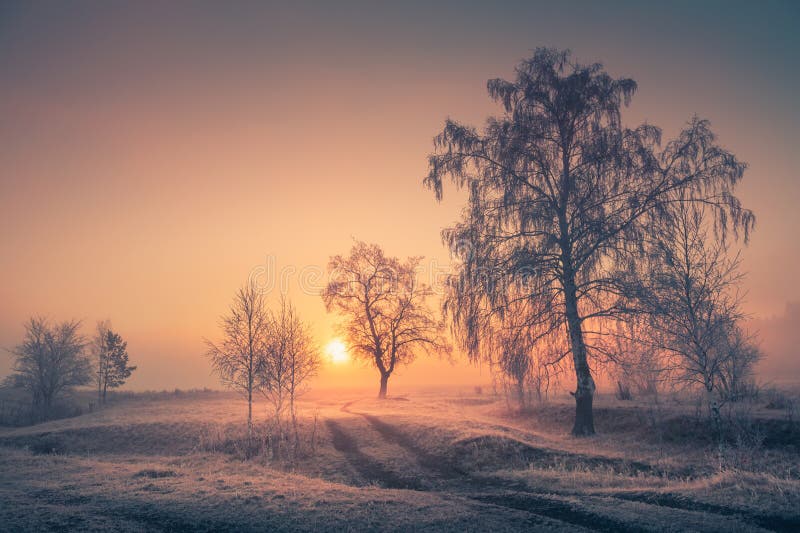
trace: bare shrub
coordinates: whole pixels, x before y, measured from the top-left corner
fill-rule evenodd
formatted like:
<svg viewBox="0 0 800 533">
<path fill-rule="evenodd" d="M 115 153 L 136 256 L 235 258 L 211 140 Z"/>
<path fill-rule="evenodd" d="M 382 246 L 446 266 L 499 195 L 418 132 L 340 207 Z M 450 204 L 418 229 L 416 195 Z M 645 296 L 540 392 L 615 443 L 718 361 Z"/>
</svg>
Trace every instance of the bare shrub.
<svg viewBox="0 0 800 533">
<path fill-rule="evenodd" d="M 762 355 L 753 335 L 746 332 L 741 326 L 737 325 L 728 332 L 724 340 L 724 348 L 725 356 L 721 358 L 719 370 L 719 389 L 721 398 L 725 401 L 737 402 L 755 399 L 758 395 L 758 387 L 756 383 L 753 370 L 756 363 L 761 359 Z"/>
<path fill-rule="evenodd" d="M 633 396 L 629 385 L 621 381 L 617 381 L 617 388 L 615 396 L 618 400 L 625 401 L 629 401 L 633 400 Z"/>
<path fill-rule="evenodd" d="M 58 455 L 67 453 L 68 449 L 63 439 L 57 435 L 47 434 L 38 437 L 29 445 L 29 449 L 33 454 L 40 455 Z"/>
<path fill-rule="evenodd" d="M 754 405 L 748 402 L 738 402 L 729 404 L 723 409 L 717 455 L 717 469 L 722 470 L 728 470 L 763 471 L 765 467 L 765 453 L 764 446 L 767 435 L 765 427 L 754 415 L 753 411 Z"/>
<path fill-rule="evenodd" d="M 290 465 L 303 458 L 313 456 L 318 446 L 318 415 L 308 418 L 298 418 L 296 432 L 289 432 L 284 428 L 277 428 L 274 420 L 268 420 L 262 424 L 255 424 L 250 435 L 239 424 L 209 424 L 198 436 L 196 450 L 229 455 L 241 460 L 257 459 L 277 464 Z"/>
<path fill-rule="evenodd" d="M 176 477 L 178 474 L 174 470 L 154 469 L 143 469 L 134 474 L 133 478 L 138 478 L 142 477 L 152 479 L 156 479 L 172 477 Z"/>
<path fill-rule="evenodd" d="M 768 387 L 761 390 L 760 395 L 765 399 L 765 406 L 768 409 L 783 410 L 791 410 L 795 402 L 795 400 L 788 394 L 786 392 L 775 387 Z"/>
</svg>

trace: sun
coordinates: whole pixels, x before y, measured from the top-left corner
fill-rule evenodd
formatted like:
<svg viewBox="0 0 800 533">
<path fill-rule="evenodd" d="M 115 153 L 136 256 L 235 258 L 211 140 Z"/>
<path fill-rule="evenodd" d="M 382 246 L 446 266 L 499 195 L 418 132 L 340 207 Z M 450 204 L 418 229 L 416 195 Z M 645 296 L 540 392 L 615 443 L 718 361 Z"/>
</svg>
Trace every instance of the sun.
<svg viewBox="0 0 800 533">
<path fill-rule="evenodd" d="M 338 338 L 336 339 L 332 339 L 326 346 L 325 351 L 331 362 L 335 364 L 339 364 L 349 361 L 349 355 L 345 343 Z"/>
</svg>

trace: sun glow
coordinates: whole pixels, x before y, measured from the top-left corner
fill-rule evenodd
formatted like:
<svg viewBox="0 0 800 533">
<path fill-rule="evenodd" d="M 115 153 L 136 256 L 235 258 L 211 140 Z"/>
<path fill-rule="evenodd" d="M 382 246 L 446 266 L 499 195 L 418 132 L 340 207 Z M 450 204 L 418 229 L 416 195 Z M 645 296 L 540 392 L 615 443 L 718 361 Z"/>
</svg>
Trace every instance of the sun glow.
<svg viewBox="0 0 800 533">
<path fill-rule="evenodd" d="M 347 351 L 347 348 L 344 342 L 337 338 L 330 341 L 326 346 L 325 351 L 331 362 L 335 364 L 339 364 L 347 362 L 349 359 L 349 355 Z"/>
</svg>

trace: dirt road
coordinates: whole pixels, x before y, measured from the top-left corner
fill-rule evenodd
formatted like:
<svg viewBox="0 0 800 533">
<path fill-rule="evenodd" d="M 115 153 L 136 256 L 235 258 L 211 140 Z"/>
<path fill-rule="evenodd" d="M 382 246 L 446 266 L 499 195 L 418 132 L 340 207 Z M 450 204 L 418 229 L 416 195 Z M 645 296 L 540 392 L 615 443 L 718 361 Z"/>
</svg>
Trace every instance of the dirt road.
<svg viewBox="0 0 800 533">
<path fill-rule="evenodd" d="M 340 409 L 346 416 L 326 419 L 334 447 L 359 475 L 354 484 L 374 484 L 385 488 L 404 489 L 442 493 L 492 506 L 527 512 L 531 526 L 546 530 L 547 523 L 567 526 L 571 529 L 607 532 L 626 531 L 764 531 L 797 531 L 800 523 L 775 516 L 750 514 L 735 509 L 711 505 L 661 494 L 626 492 L 599 496 L 564 492 L 534 493 L 526 485 L 481 472 L 470 471 L 451 457 L 436 454 L 417 441 L 414 436 L 401 426 L 375 414 L 358 410 L 357 402 L 348 402 Z M 381 442 L 379 448 L 372 442 L 367 446 L 361 444 L 366 431 Z M 371 453 L 365 449 L 377 450 L 381 453 Z"/>
</svg>

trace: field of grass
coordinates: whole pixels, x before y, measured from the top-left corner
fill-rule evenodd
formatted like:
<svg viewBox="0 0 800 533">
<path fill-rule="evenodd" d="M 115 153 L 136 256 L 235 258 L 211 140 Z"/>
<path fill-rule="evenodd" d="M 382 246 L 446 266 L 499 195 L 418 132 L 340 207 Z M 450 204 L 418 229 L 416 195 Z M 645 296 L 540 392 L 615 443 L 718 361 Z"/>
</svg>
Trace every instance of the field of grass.
<svg viewBox="0 0 800 533">
<path fill-rule="evenodd" d="M 504 400 L 485 395 L 419 393 L 382 401 L 346 393 L 308 396 L 302 404 L 303 449 L 295 460 L 276 460 L 266 453 L 245 458 L 236 442 L 243 435 L 245 404 L 233 395 L 210 393 L 132 396 L 106 408 L 77 417 L 20 428 L 0 428 L 0 530 L 11 531 L 111 530 L 120 531 L 323 531 L 396 530 L 495 531 L 541 530 L 548 531 L 800 531 L 800 430 L 791 412 L 757 406 L 748 412 L 749 430 L 721 447 L 713 445 L 691 406 L 659 406 L 597 398 L 597 437 L 581 440 L 568 436 L 571 407 L 567 399 L 556 400 L 522 414 L 509 409 Z M 258 429 L 267 421 L 266 405 L 256 405 Z"/>
</svg>

